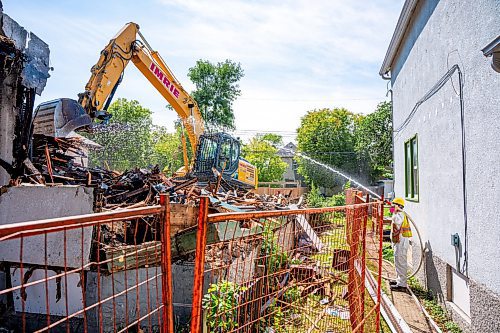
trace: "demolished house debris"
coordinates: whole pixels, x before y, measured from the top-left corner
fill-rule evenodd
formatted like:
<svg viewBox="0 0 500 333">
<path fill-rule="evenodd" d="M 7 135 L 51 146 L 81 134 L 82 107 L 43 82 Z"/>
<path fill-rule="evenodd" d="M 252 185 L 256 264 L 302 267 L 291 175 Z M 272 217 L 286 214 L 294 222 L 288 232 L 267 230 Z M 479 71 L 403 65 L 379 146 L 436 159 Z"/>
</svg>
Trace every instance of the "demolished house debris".
<svg viewBox="0 0 500 333">
<path fill-rule="evenodd" d="M 44 89 L 49 73 L 49 46 L 33 33 L 27 31 L 2 11 L 0 2 L 0 94 L 1 98 L 0 127 L 0 184 L 5 184 L 8 179 L 7 174 L 12 178 L 16 178 L 22 174 L 24 169 L 34 170 L 28 158 L 28 150 L 32 132 L 33 108 L 34 99 L 36 94 L 40 95 Z"/>
<path fill-rule="evenodd" d="M 226 190 L 221 186 L 209 182 L 205 184 L 197 182 L 197 178 L 181 177 L 166 177 L 157 166 L 150 169 L 137 169 L 120 172 L 94 167 L 85 167 L 86 162 L 80 161 L 88 157 L 82 149 L 86 145 L 82 137 L 56 138 L 36 134 L 33 142 L 33 165 L 39 172 L 40 177 L 36 178 L 28 174 L 23 176 L 22 181 L 36 183 L 41 179 L 46 186 L 69 185 L 80 185 L 94 189 L 94 208 L 95 212 L 129 208 L 134 208 L 157 204 L 159 193 L 169 193 L 172 205 L 172 236 L 179 238 L 174 244 L 179 244 L 179 248 L 175 248 L 173 253 L 181 255 L 193 251 L 195 243 L 184 240 L 194 238 L 194 226 L 197 213 L 196 207 L 200 196 L 210 196 L 210 212 L 219 212 L 288 209 L 289 201 L 300 198 L 289 198 L 280 194 L 275 196 L 256 194 L 252 192 L 233 188 Z M 104 234 L 113 234 L 102 241 L 112 247 L 137 245 L 144 242 L 156 240 L 154 236 L 157 221 L 148 221 L 142 218 L 142 221 L 132 221 L 125 226 L 116 227 L 112 230 L 103 225 Z M 216 227 L 212 232 L 217 233 Z M 125 247 L 118 250 L 125 251 Z"/>
<path fill-rule="evenodd" d="M 196 207 L 201 196 L 210 196 L 210 212 L 220 212 L 287 209 L 291 200 L 299 200 L 288 195 L 258 195 L 249 190 L 243 190 L 231 187 L 219 175 L 216 182 L 199 183 L 195 177 L 168 177 L 162 173 L 158 166 L 148 169 L 136 169 L 120 172 L 97 167 L 87 167 L 89 150 L 100 148 L 96 144 L 82 136 L 74 134 L 69 137 L 53 137 L 34 133 L 31 148 L 30 169 L 11 183 L 17 185 L 28 183 L 49 186 L 80 185 L 94 190 L 94 211 L 98 212 L 127 208 L 134 208 L 157 204 L 159 193 L 169 193 L 172 205 L 172 236 L 176 239 L 173 254 L 181 256 L 191 252 L 194 248 Z M 137 221 L 128 221 L 110 228 L 106 225 L 102 226 L 102 239 L 98 240 L 107 246 L 110 255 L 118 252 L 135 251 L 135 247 L 147 242 L 158 241 L 155 235 L 159 222 L 144 218 Z M 224 233 L 213 228 L 214 235 Z M 124 264 L 115 264 L 114 268 L 119 269 Z M 242 228 L 248 227 L 242 224 Z"/>
<path fill-rule="evenodd" d="M 40 183 L 48 186 L 65 185 L 79 185 L 95 188 L 101 195 L 96 200 L 96 206 L 108 210 L 112 209 L 137 207 L 156 203 L 155 198 L 159 193 L 170 193 L 172 202 L 186 204 L 194 206 L 200 195 L 210 196 L 212 210 L 219 212 L 258 210 L 287 209 L 290 200 L 296 200 L 300 198 L 289 198 L 290 194 L 266 195 L 258 195 L 249 190 L 243 190 L 223 184 L 224 180 L 219 178 L 217 183 L 199 183 L 195 177 L 168 177 L 161 172 L 158 166 L 148 169 L 137 169 L 120 172 L 97 167 L 86 167 L 88 155 L 84 148 L 92 145 L 81 136 L 75 136 L 67 138 L 57 138 L 35 134 L 33 142 L 32 166 L 36 169 L 36 174 L 24 173 L 16 183 Z"/>
</svg>

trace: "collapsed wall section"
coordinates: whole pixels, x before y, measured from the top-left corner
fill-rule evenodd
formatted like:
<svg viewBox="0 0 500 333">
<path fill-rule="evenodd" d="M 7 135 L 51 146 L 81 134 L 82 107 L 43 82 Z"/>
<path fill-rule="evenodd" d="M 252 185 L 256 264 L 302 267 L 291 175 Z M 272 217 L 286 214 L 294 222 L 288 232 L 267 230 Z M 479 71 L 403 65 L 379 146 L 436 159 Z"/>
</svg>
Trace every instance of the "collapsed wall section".
<svg viewBox="0 0 500 333">
<path fill-rule="evenodd" d="M 27 161 L 30 140 L 32 132 L 33 107 L 35 95 L 42 93 L 49 75 L 49 50 L 48 45 L 35 35 L 25 29 L 3 12 L 0 1 L 0 186 L 5 185 L 25 168 L 32 168 L 28 159 Z"/>
</svg>

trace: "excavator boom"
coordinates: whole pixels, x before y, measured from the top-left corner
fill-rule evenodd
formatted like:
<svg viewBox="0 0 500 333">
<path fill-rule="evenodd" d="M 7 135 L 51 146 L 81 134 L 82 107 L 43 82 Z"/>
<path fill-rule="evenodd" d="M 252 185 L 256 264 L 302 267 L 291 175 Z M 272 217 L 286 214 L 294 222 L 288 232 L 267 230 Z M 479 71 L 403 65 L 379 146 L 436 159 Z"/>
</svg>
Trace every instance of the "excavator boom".
<svg viewBox="0 0 500 333">
<path fill-rule="evenodd" d="M 188 135 L 194 156 L 199 137 L 204 131 L 204 125 L 202 117 L 195 100 L 186 92 L 157 52 L 152 49 L 139 31 L 139 26 L 134 23 L 129 23 L 124 26 L 102 51 L 98 63 L 91 68 L 91 76 L 85 87 L 85 92 L 80 95 L 80 103 L 89 115 L 102 120 L 108 117 L 106 111 L 121 80 L 125 69 L 131 60 L 137 68 L 169 103 L 177 113 L 182 121 Z"/>
</svg>

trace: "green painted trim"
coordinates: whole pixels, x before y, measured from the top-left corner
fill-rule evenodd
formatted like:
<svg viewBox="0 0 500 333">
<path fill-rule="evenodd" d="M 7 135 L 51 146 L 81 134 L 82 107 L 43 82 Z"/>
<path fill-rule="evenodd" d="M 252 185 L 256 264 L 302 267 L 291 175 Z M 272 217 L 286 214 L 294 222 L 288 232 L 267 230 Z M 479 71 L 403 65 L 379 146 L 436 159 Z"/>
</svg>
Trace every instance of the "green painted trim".
<svg viewBox="0 0 500 333">
<path fill-rule="evenodd" d="M 409 181 L 408 172 L 408 159 L 409 141 L 405 141 L 404 144 L 404 155 L 405 173 L 405 185 L 404 183 L 405 191 L 405 198 L 408 198 L 409 196 L 409 189 L 408 185 Z"/>
<path fill-rule="evenodd" d="M 419 201 L 419 197 L 417 196 L 413 198 L 406 197 L 408 198 L 404 198 L 408 201 L 418 203 Z"/>
<path fill-rule="evenodd" d="M 420 182 L 419 171 L 419 160 L 418 156 L 419 151 L 418 146 L 418 135 L 416 134 L 404 142 L 404 150 L 405 156 L 404 160 L 405 164 L 405 199 L 412 202 L 419 202 L 419 197 L 420 187 L 419 180 Z M 415 180 L 413 175 L 414 155 L 413 142 L 415 142 L 417 159 L 416 165 L 417 169 L 417 176 L 416 193 L 412 193 L 415 187 Z M 409 173 L 408 171 L 409 168 L 411 168 Z M 409 161 L 408 158 L 408 152 L 409 154 Z"/>
</svg>

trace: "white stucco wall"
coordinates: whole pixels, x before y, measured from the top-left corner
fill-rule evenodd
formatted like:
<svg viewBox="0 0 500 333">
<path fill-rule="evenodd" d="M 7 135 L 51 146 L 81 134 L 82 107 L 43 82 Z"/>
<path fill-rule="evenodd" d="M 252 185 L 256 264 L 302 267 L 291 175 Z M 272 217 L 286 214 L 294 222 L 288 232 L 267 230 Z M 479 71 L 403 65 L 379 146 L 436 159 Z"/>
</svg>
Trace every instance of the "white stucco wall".
<svg viewBox="0 0 500 333">
<path fill-rule="evenodd" d="M 399 51 L 399 58 L 394 66 L 393 83 L 394 129 L 398 127 L 408 115 L 416 103 L 454 64 L 458 64 L 464 74 L 464 98 L 467 164 L 466 168 L 467 174 L 469 277 L 500 294 L 500 275 L 497 270 L 500 265 L 500 75 L 490 68 L 490 60 L 484 57 L 480 50 L 500 34 L 500 1 L 494 0 L 461 1 L 457 0 L 429 0 L 418 12 L 414 20 L 414 28 L 407 36 L 416 38 L 414 45 L 410 42 L 403 44 Z M 461 264 L 463 260 L 465 236 L 463 207 L 460 111 L 458 94 L 458 75 L 454 74 L 453 79 L 421 106 L 408 126 L 394 137 L 395 167 L 395 191 L 397 196 L 404 196 L 404 142 L 414 135 L 418 134 L 419 179 L 420 191 L 419 202 L 408 202 L 406 209 L 418 224 L 424 239 L 434 254 L 455 268 L 457 256 L 450 240 L 451 234 L 459 233 L 462 243 Z"/>
<path fill-rule="evenodd" d="M 56 186 L 52 187 L 27 185 L 7 188 L 0 195 L 0 225 L 69 216 L 93 213 L 93 189 L 80 186 Z M 52 266 L 64 267 L 64 231 L 48 233 L 46 240 L 44 235 L 26 236 L 21 244 L 20 239 L 13 239 L 0 242 L 0 261 L 20 262 L 21 246 L 22 245 L 22 262 L 26 264 L 45 265 L 45 256 L 47 256 L 47 265 Z M 80 267 L 82 263 L 87 264 L 89 259 L 93 226 L 80 229 L 68 230 L 66 234 L 66 263 L 68 267 Z M 45 240 L 47 244 L 47 253 L 45 253 Z M 84 255 L 82 260 L 82 250 Z"/>
</svg>

